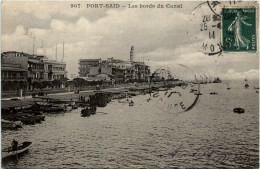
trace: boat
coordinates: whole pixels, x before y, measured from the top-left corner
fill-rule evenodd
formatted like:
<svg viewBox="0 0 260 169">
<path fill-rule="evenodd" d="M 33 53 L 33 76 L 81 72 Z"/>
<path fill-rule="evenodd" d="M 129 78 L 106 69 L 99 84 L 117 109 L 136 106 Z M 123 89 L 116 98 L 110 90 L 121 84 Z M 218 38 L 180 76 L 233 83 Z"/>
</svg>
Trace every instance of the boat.
<svg viewBox="0 0 260 169">
<path fill-rule="evenodd" d="M 149 102 L 153 99 L 149 98 L 148 97 L 147 102 Z"/>
<path fill-rule="evenodd" d="M 81 116 L 83 117 L 92 115 L 96 113 L 96 107 L 87 107 L 81 110 Z"/>
<path fill-rule="evenodd" d="M 202 93 L 200 91 L 200 83 L 198 83 L 198 88 L 197 93 L 194 93 L 194 95 L 202 95 Z"/>
<path fill-rule="evenodd" d="M 245 85 L 246 90 L 249 86 L 247 76 L 245 79 L 246 84 Z"/>
<path fill-rule="evenodd" d="M 131 103 L 130 101 L 129 106 L 134 106 L 134 103 L 131 99 Z"/>
<path fill-rule="evenodd" d="M 38 101 L 35 101 L 35 104 L 38 106 L 45 107 L 49 107 L 54 106 L 50 103 Z"/>
<path fill-rule="evenodd" d="M 1 120 L 1 128 L 4 129 L 15 129 L 22 128 L 22 125 L 15 122 L 10 121 L 2 119 Z"/>
<path fill-rule="evenodd" d="M 219 77 L 218 77 L 214 79 L 212 83 L 222 83 L 222 82 Z"/>
<path fill-rule="evenodd" d="M 230 90 L 230 87 L 228 87 L 227 90 Z"/>
<path fill-rule="evenodd" d="M 242 108 L 235 108 L 232 110 L 236 113 L 240 114 L 245 112 L 246 111 Z"/>
<path fill-rule="evenodd" d="M 120 103 L 130 103 L 130 100 L 128 99 L 121 99 L 117 101 Z"/>
<path fill-rule="evenodd" d="M 194 89 L 190 89 L 190 93 L 192 93 L 198 90 Z"/>
<path fill-rule="evenodd" d="M 2 150 L 2 154 L 0 155 L 2 155 L 2 159 L 13 156 L 15 156 L 24 152 L 27 150 L 28 150 L 28 149 L 32 143 L 33 142 L 25 141 L 27 142 L 23 142 L 22 145 L 20 145 L 18 146 L 16 151 L 12 151 L 12 147 L 8 147 L 8 148 Z"/>
</svg>

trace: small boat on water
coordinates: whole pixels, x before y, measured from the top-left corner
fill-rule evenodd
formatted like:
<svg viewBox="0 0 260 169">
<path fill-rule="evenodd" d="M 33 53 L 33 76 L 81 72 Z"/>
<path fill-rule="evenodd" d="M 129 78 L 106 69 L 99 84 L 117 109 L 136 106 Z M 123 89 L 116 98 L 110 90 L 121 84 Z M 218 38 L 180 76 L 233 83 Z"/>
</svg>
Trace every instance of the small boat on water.
<svg viewBox="0 0 260 169">
<path fill-rule="evenodd" d="M 232 110 L 236 113 L 240 114 L 245 112 L 246 111 L 242 108 L 235 108 Z"/>
<path fill-rule="evenodd" d="M 134 103 L 131 99 L 131 103 L 130 101 L 129 106 L 134 106 Z"/>
<path fill-rule="evenodd" d="M 228 87 L 227 90 L 230 90 L 230 87 Z"/>
<path fill-rule="evenodd" d="M 23 142 L 22 145 L 20 145 L 18 146 L 16 151 L 14 151 L 13 152 L 12 147 L 8 147 L 8 148 L 2 150 L 2 154 L 0 155 L 2 155 L 2 159 L 13 156 L 15 156 L 24 152 L 27 150 L 28 150 L 28 149 L 32 143 L 33 142 L 25 141 L 27 142 Z"/>
<path fill-rule="evenodd" d="M 200 83 L 198 83 L 198 89 L 196 93 L 193 94 L 195 95 L 202 95 L 202 93 L 200 91 Z"/>
<path fill-rule="evenodd" d="M 46 107 L 50 107 L 54 105 L 53 104 L 45 102 L 35 101 L 35 104 L 38 106 Z"/>
<path fill-rule="evenodd" d="M 81 116 L 84 117 L 92 115 L 96 113 L 96 107 L 87 107 L 81 110 Z"/>
<path fill-rule="evenodd" d="M 153 99 L 149 98 L 148 97 L 147 102 L 149 102 Z"/>
<path fill-rule="evenodd" d="M 246 84 L 245 85 L 246 90 L 249 86 L 247 76 L 245 79 Z"/>
<path fill-rule="evenodd" d="M 190 89 L 190 93 L 192 93 L 198 90 L 194 89 Z"/>
<path fill-rule="evenodd" d="M 130 103 L 130 100 L 128 99 L 121 99 L 117 101 L 120 103 Z"/>
</svg>

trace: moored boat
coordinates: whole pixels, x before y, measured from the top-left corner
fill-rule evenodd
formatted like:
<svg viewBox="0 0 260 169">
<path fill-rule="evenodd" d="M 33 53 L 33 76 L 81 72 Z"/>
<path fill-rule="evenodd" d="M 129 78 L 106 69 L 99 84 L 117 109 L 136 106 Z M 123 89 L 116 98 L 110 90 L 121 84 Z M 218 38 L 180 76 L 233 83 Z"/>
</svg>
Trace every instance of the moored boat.
<svg viewBox="0 0 260 169">
<path fill-rule="evenodd" d="M 130 100 L 128 99 L 121 99 L 117 101 L 120 103 L 130 103 Z"/>
<path fill-rule="evenodd" d="M 245 112 L 246 111 L 242 108 L 235 108 L 232 110 L 236 113 L 240 114 Z"/>
<path fill-rule="evenodd" d="M 38 106 L 49 107 L 54 106 L 50 103 L 44 102 L 36 101 L 35 100 L 35 104 Z"/>
<path fill-rule="evenodd" d="M 13 152 L 12 147 L 8 147 L 8 148 L 2 150 L 2 154 L 0 155 L 2 155 L 2 159 L 13 156 L 15 156 L 24 152 L 27 150 L 28 150 L 28 149 L 32 143 L 33 142 L 25 141 L 27 142 L 23 142 L 22 145 L 20 145 L 18 146 L 16 151 L 14 151 Z"/>
<path fill-rule="evenodd" d="M 134 106 L 134 103 L 131 99 L 131 103 L 130 101 L 129 106 Z"/>
<path fill-rule="evenodd" d="M 96 107 L 87 107 L 81 110 L 81 116 L 83 116 L 83 117 L 92 115 L 96 113 Z"/>
</svg>

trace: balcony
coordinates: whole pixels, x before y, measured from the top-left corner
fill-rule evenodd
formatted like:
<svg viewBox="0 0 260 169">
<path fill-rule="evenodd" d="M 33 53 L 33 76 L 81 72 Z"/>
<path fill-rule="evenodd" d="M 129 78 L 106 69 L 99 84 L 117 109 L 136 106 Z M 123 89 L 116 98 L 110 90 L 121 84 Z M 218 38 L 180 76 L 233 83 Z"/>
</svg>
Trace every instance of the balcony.
<svg viewBox="0 0 260 169">
<path fill-rule="evenodd" d="M 19 76 L 21 77 L 1 77 L 3 81 L 4 80 L 25 80 L 28 78 L 24 76 Z"/>
</svg>

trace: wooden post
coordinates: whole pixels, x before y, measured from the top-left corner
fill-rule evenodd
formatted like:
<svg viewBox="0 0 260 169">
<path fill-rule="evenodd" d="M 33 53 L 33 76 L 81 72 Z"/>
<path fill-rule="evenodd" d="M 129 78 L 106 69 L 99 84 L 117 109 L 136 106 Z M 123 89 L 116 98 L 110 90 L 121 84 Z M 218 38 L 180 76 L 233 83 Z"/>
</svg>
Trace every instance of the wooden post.
<svg viewBox="0 0 260 169">
<path fill-rule="evenodd" d="M 23 89 L 20 89 L 20 96 L 22 99 L 23 95 Z"/>
</svg>

